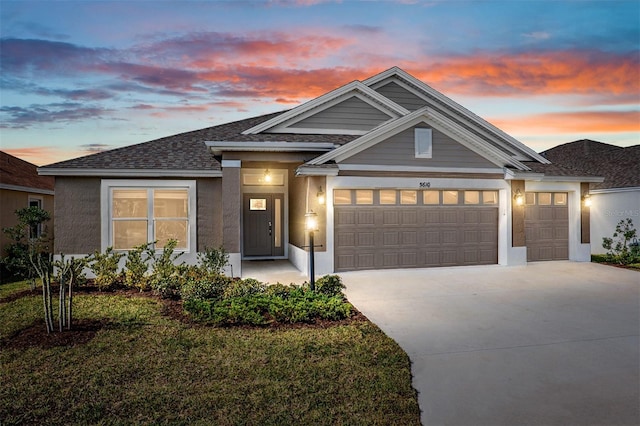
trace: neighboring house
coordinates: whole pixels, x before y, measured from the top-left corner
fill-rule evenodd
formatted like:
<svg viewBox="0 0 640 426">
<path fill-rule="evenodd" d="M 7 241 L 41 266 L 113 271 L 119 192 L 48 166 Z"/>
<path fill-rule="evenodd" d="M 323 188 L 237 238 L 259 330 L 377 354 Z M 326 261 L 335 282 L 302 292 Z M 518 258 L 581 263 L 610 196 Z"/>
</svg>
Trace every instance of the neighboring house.
<svg viewBox="0 0 640 426">
<path fill-rule="evenodd" d="M 18 221 L 15 212 L 20 209 L 31 206 L 36 206 L 48 211 L 53 215 L 54 207 L 54 178 L 50 176 L 38 176 L 37 166 L 21 159 L 0 151 L 0 229 L 11 227 L 16 225 Z M 5 247 L 12 241 L 2 232 L 0 238 L 0 255 L 5 256 Z M 49 238 L 53 236 L 53 216 L 52 220 L 46 223 Z M 37 233 L 42 233 L 42 228 L 33 230 Z"/>
<path fill-rule="evenodd" d="M 640 145 L 621 147 L 590 140 L 581 140 L 564 144 L 540 153 L 554 163 L 573 169 L 580 173 L 587 173 L 605 177 L 602 183 L 592 183 L 589 190 L 590 206 L 592 254 L 601 254 L 607 252 L 602 246 L 602 237 L 611 237 L 619 220 L 628 218 L 632 219 L 636 229 L 640 232 Z"/>
<path fill-rule="evenodd" d="M 242 259 L 288 259 L 302 271 L 308 267 L 308 234 L 305 230 L 306 213 L 317 214 L 315 266 L 318 273 L 378 268 L 405 268 L 488 264 L 519 265 L 528 261 L 562 259 L 589 261 L 589 221 L 581 202 L 582 186 L 603 180 L 558 167 L 520 142 L 399 68 L 395 67 L 362 81 L 355 81 L 287 111 L 216 126 L 49 165 L 38 169 L 42 175 L 56 176 L 56 252 L 77 255 L 113 247 L 123 251 L 141 243 L 177 239 L 185 260 L 194 261 L 198 251 L 222 245 L 230 252 L 234 275 L 240 275 Z"/>
</svg>

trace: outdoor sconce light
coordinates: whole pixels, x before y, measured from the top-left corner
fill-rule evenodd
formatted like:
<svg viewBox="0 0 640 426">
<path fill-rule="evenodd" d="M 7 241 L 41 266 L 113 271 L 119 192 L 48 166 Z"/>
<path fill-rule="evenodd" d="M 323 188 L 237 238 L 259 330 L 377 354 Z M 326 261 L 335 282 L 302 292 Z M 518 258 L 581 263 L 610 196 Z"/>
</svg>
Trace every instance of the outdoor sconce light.
<svg viewBox="0 0 640 426">
<path fill-rule="evenodd" d="M 309 261 L 310 283 L 310 290 L 315 292 L 315 268 L 314 261 L 315 263 L 314 240 L 314 232 L 318 230 L 317 213 L 310 211 L 305 214 L 305 227 L 309 234 Z"/>
<path fill-rule="evenodd" d="M 317 193 L 317 198 L 318 204 L 323 205 L 325 204 L 325 194 L 322 189 L 322 185 L 321 187 L 320 185 L 319 190 Z"/>
<path fill-rule="evenodd" d="M 582 198 L 583 203 L 585 207 L 589 207 L 592 205 L 592 201 L 589 193 L 587 192 L 585 192 Z"/>
<path fill-rule="evenodd" d="M 271 183 L 272 179 L 271 173 L 269 169 L 267 168 L 264 173 L 264 182 L 267 183 Z"/>
<path fill-rule="evenodd" d="M 521 193 L 519 189 L 517 189 L 515 193 L 514 198 L 516 205 L 521 206 L 523 205 L 524 201 L 524 197 L 522 193 Z"/>
</svg>

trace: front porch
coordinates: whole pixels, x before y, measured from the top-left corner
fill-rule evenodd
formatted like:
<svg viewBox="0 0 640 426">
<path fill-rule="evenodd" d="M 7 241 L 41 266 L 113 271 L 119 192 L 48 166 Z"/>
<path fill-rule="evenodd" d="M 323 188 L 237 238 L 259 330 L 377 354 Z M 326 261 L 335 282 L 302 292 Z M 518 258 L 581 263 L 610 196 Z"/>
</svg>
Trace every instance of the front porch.
<svg viewBox="0 0 640 426">
<path fill-rule="evenodd" d="M 287 285 L 293 283 L 298 285 L 308 281 L 307 274 L 297 269 L 289 260 L 283 259 L 275 260 L 242 260 L 242 278 L 253 278 L 265 283 L 273 284 L 278 283 Z"/>
</svg>

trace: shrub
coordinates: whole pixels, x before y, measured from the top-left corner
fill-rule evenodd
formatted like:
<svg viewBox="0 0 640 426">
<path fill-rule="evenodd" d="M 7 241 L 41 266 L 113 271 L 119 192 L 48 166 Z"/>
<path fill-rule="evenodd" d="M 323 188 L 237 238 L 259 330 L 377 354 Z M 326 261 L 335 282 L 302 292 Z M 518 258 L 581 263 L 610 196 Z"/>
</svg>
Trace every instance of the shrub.
<svg viewBox="0 0 640 426">
<path fill-rule="evenodd" d="M 342 290 L 346 288 L 341 279 L 339 275 L 326 275 L 322 277 L 315 281 L 315 292 L 329 296 L 343 295 Z"/>
<path fill-rule="evenodd" d="M 125 265 L 124 278 L 124 285 L 133 288 L 137 288 L 141 291 L 149 290 L 150 286 L 148 273 L 149 267 L 149 263 L 151 259 L 149 256 L 144 257 L 148 252 L 151 244 L 147 243 L 134 247 L 133 250 L 128 251 Z"/>
<path fill-rule="evenodd" d="M 605 237 L 602 244 L 603 248 L 607 249 L 607 255 L 610 261 L 625 265 L 633 263 L 640 262 L 640 247 L 637 243 L 637 233 L 630 218 L 627 218 L 620 221 L 617 225 L 613 234 L 613 238 L 609 238 Z"/>
<path fill-rule="evenodd" d="M 184 282 L 180 290 L 181 296 L 185 303 L 191 301 L 221 300 L 227 287 L 231 284 L 232 278 L 226 276 L 218 273 L 206 273 L 198 268 L 194 268 L 188 272 L 184 278 Z"/>
<path fill-rule="evenodd" d="M 220 274 L 223 270 L 228 264 L 229 255 L 223 247 L 216 248 L 211 248 L 205 247 L 205 251 L 198 253 L 197 258 L 200 265 L 205 270 L 210 273 L 216 273 Z"/>
<path fill-rule="evenodd" d="M 98 288 L 101 290 L 109 289 L 116 285 L 120 281 L 119 266 L 119 260 L 126 254 L 122 253 L 114 252 L 112 247 L 108 247 L 104 253 L 97 251 L 87 258 L 87 264 L 96 277 L 95 282 Z"/>
<path fill-rule="evenodd" d="M 180 293 L 181 282 L 180 275 L 185 269 L 184 263 L 176 266 L 175 262 L 183 253 L 174 253 L 177 241 L 171 238 L 165 245 L 159 256 L 156 255 L 156 250 L 149 245 L 146 251 L 151 262 L 152 270 L 151 276 L 149 282 L 150 287 L 164 298 L 177 298 Z"/>
<path fill-rule="evenodd" d="M 249 296 L 264 293 L 266 289 L 266 285 L 258 280 L 251 278 L 240 280 L 235 280 L 231 282 L 229 286 L 225 289 L 223 296 L 225 299 L 237 297 Z"/>
</svg>

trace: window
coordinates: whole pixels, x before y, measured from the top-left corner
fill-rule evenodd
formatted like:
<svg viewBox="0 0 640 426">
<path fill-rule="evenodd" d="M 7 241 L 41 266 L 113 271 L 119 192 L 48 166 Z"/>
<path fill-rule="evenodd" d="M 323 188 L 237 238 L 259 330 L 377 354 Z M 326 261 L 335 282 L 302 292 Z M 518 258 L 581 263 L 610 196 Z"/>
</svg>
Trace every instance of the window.
<svg viewBox="0 0 640 426">
<path fill-rule="evenodd" d="M 448 205 L 454 204 L 458 204 L 458 191 L 443 191 L 443 204 L 450 204 Z"/>
<path fill-rule="evenodd" d="M 38 238 L 42 236 L 42 224 L 38 224 L 36 225 L 32 225 L 29 230 L 29 238 L 34 238 L 32 239 Z M 29 196 L 28 203 L 29 207 L 37 207 L 41 209 L 43 208 L 43 199 L 40 197 L 35 197 Z"/>
<path fill-rule="evenodd" d="M 363 205 L 369 205 L 373 204 L 373 191 L 371 190 L 356 190 L 356 204 Z"/>
<path fill-rule="evenodd" d="M 423 204 L 428 205 L 436 205 L 440 204 L 440 196 L 439 198 L 440 191 L 434 190 L 427 190 L 423 191 Z"/>
<path fill-rule="evenodd" d="M 567 194 L 565 193 L 555 193 L 554 196 L 554 204 L 557 205 L 566 205 L 567 203 Z"/>
<path fill-rule="evenodd" d="M 417 193 L 416 191 L 408 190 L 403 190 L 399 193 L 401 193 L 401 204 L 406 205 L 415 205 L 417 202 Z"/>
<path fill-rule="evenodd" d="M 156 242 L 156 248 L 163 248 L 171 238 L 177 241 L 176 249 L 182 251 L 195 251 L 196 204 L 195 195 L 195 181 L 131 181 L 103 180 L 102 199 L 108 211 L 102 214 L 107 223 L 103 223 L 103 245 L 112 247 L 116 250 L 128 250 L 143 244 Z"/>
<path fill-rule="evenodd" d="M 464 204 L 479 204 L 480 202 L 480 195 L 479 191 L 464 191 Z"/>
<path fill-rule="evenodd" d="M 396 190 L 381 190 L 379 191 L 380 203 L 382 205 L 395 205 L 397 201 L 396 197 Z"/>
<path fill-rule="evenodd" d="M 535 193 L 530 192 L 526 192 L 528 193 L 525 193 L 525 204 L 528 205 L 535 205 Z"/>
<path fill-rule="evenodd" d="M 483 191 L 483 204 L 489 204 L 493 205 L 498 204 L 498 193 L 495 191 Z"/>
<path fill-rule="evenodd" d="M 544 193 L 540 192 L 542 193 L 538 193 L 538 205 L 551 205 L 551 198 L 552 194 L 550 193 Z"/>
<path fill-rule="evenodd" d="M 432 129 L 426 128 L 414 128 L 415 148 L 415 158 L 432 158 Z"/>
<path fill-rule="evenodd" d="M 351 190 L 337 189 L 335 190 L 334 191 L 334 204 L 339 205 L 347 205 L 351 204 Z"/>
</svg>

